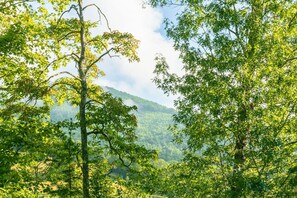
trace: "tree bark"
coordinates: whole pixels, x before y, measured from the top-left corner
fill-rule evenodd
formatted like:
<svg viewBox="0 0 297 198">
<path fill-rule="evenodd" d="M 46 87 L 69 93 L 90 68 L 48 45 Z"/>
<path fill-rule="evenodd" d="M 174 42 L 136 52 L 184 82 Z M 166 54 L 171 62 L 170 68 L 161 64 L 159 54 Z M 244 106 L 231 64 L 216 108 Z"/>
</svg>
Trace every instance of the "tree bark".
<svg viewBox="0 0 297 198">
<path fill-rule="evenodd" d="M 89 177 L 88 156 L 88 145 L 86 121 L 86 107 L 87 93 L 88 87 L 87 89 L 86 75 L 84 69 L 84 63 L 86 50 L 85 37 L 85 31 L 84 22 L 83 9 L 82 0 L 78 0 L 80 25 L 81 25 L 80 32 L 80 36 L 81 50 L 80 57 L 78 63 L 79 75 L 81 82 L 81 87 L 79 111 L 79 115 L 81 135 L 81 142 L 82 162 L 83 184 L 83 196 L 84 198 L 88 198 L 90 197 L 89 192 Z"/>
<path fill-rule="evenodd" d="M 231 187 L 231 197 L 241 197 L 243 188 L 244 188 L 244 183 L 242 175 L 243 171 L 243 167 L 245 163 L 245 159 L 244 150 L 246 146 L 246 138 L 248 131 L 249 133 L 249 128 L 245 129 L 242 127 L 243 130 L 238 132 L 238 133 L 235 138 L 235 147 L 233 171 L 233 177 Z M 247 112 L 246 105 L 242 104 L 238 113 L 239 119 L 239 124 L 243 126 L 244 126 L 247 121 Z"/>
</svg>

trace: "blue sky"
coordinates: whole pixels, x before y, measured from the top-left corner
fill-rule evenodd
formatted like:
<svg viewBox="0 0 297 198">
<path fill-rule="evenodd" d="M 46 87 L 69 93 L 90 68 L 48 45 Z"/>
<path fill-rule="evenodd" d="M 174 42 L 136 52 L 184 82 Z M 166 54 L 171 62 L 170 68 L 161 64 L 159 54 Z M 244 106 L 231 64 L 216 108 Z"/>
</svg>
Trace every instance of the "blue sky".
<svg viewBox="0 0 297 198">
<path fill-rule="evenodd" d="M 159 103 L 173 108 L 173 100 L 174 96 L 168 97 L 160 90 L 156 88 L 156 87 L 152 81 L 155 64 L 154 58 L 158 52 L 165 56 L 172 72 L 181 73 L 181 62 L 178 57 L 178 52 L 175 51 L 172 46 L 172 42 L 167 38 L 166 38 L 162 23 L 165 16 L 170 17 L 175 15 L 174 11 L 161 9 L 151 8 L 149 5 L 143 6 L 143 0 L 99 0 L 86 0 L 85 5 L 92 3 L 96 3 L 102 10 L 108 18 L 111 29 L 132 33 L 141 42 L 138 52 L 141 61 L 138 63 L 130 63 L 124 58 L 120 58 L 106 59 L 102 62 L 98 64 L 99 68 L 105 72 L 106 76 L 100 78 L 96 81 L 101 85 L 113 87 L 119 90 L 127 92 Z M 96 9 L 89 9 L 85 14 L 87 19 L 98 19 L 98 15 Z M 104 22 L 102 22 L 102 29 L 98 30 L 98 33 L 104 31 Z"/>
</svg>

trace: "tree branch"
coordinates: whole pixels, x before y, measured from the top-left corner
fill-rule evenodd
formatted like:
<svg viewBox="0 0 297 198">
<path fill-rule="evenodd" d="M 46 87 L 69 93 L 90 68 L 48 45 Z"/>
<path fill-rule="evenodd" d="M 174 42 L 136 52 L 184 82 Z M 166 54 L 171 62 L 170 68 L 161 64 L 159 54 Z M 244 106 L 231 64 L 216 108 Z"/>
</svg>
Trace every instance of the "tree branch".
<svg viewBox="0 0 297 198">
<path fill-rule="evenodd" d="M 0 6 L 3 8 L 1 8 L 0 12 L 3 13 L 5 13 L 2 11 L 4 11 L 8 8 L 12 6 L 16 6 L 16 5 L 24 3 L 23 4 L 30 2 L 35 2 L 35 0 L 22 0 L 20 1 L 15 1 L 12 3 L 8 1 L 4 2 L 2 2 L 1 1 Z M 9 3 L 6 7 L 2 7 L 3 6 L 7 4 L 8 3 Z"/>
<path fill-rule="evenodd" d="M 95 4 L 90 4 L 86 6 L 82 9 L 83 11 L 89 7 L 95 7 L 97 9 L 99 17 L 100 22 L 101 20 L 101 14 L 103 16 L 106 22 L 107 26 L 107 27 L 111 33 L 111 29 L 109 25 L 109 22 L 106 16 L 99 7 Z"/>
<path fill-rule="evenodd" d="M 114 148 L 110 138 L 103 132 L 104 128 L 104 124 L 103 126 L 100 130 L 96 129 L 91 132 L 88 132 L 88 135 L 93 134 L 97 135 L 99 134 L 105 137 L 105 141 L 106 139 L 111 150 L 113 150 L 118 156 L 118 157 L 124 167 L 125 166 L 126 168 L 130 168 L 130 167 L 133 162 L 132 159 L 129 164 L 125 164 L 124 160 L 121 155 L 117 150 L 117 149 Z"/>
<path fill-rule="evenodd" d="M 105 56 L 111 52 L 113 49 L 114 51 L 114 48 L 110 48 L 110 49 L 106 51 L 106 52 L 102 54 L 94 61 L 89 65 L 86 67 L 85 73 L 87 73 L 91 67 L 99 61 Z"/>
<path fill-rule="evenodd" d="M 282 129 L 286 126 L 287 122 L 289 119 L 291 115 L 295 108 L 296 104 L 297 103 L 293 103 L 293 105 L 290 112 L 288 113 L 286 117 L 285 116 L 284 114 L 282 118 L 283 122 L 279 127 L 275 134 L 274 135 L 275 137 L 281 133 Z"/>
<path fill-rule="evenodd" d="M 76 63 L 77 62 L 79 61 L 79 56 L 77 54 L 73 53 L 71 54 L 74 59 Z M 74 56 L 75 57 L 73 57 L 73 56 Z"/>
<path fill-rule="evenodd" d="M 0 87 L 0 91 L 6 91 L 10 89 L 6 87 Z"/>
<path fill-rule="evenodd" d="M 293 17 L 291 19 L 288 26 L 288 29 L 291 28 L 292 24 L 295 24 L 293 22 L 295 19 L 297 15 L 297 13 L 295 13 Z"/>
<path fill-rule="evenodd" d="M 58 73 L 57 73 L 51 76 L 45 81 L 43 82 L 47 82 L 51 79 L 62 74 L 67 74 L 74 78 L 75 79 L 79 81 L 80 81 L 80 78 L 79 78 L 71 73 L 67 71 L 63 71 Z"/>
<path fill-rule="evenodd" d="M 75 55 L 73 52 L 72 54 L 68 54 L 58 58 L 54 60 L 47 65 L 42 72 L 46 71 L 51 65 L 68 57 Z"/>
<path fill-rule="evenodd" d="M 290 142 L 284 145 L 283 147 L 289 146 L 295 144 L 297 144 L 297 141 L 292 141 L 294 142 Z"/>
<path fill-rule="evenodd" d="M 91 102 L 95 102 L 101 105 L 103 105 L 105 104 L 97 100 L 93 99 L 90 100 L 88 100 L 85 105 L 87 105 L 91 103 Z"/>
<path fill-rule="evenodd" d="M 292 60 L 297 60 L 297 57 L 294 57 L 286 59 L 283 65 L 283 66 L 287 64 L 289 62 L 294 61 Z"/>
<path fill-rule="evenodd" d="M 72 4 L 69 9 L 63 12 L 60 16 L 57 22 L 56 27 L 58 26 L 64 14 L 68 13 L 73 9 L 77 10 L 77 5 Z"/>
<path fill-rule="evenodd" d="M 62 41 L 63 40 L 72 34 L 79 33 L 81 32 L 78 31 L 72 31 L 66 34 L 60 38 L 59 37 L 58 42 Z"/>
<path fill-rule="evenodd" d="M 74 90 L 79 94 L 80 94 L 80 90 L 79 90 L 71 84 L 64 82 L 56 82 L 54 83 L 48 88 L 51 89 L 58 85 L 66 85 L 70 87 Z"/>
</svg>

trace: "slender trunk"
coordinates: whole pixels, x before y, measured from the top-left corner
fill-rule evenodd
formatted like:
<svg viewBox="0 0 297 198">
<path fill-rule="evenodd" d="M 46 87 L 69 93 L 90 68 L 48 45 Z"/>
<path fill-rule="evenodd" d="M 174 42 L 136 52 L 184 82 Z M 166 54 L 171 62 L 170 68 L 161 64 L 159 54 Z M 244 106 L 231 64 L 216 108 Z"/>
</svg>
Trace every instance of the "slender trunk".
<svg viewBox="0 0 297 198">
<path fill-rule="evenodd" d="M 68 148 L 68 177 L 69 193 L 69 197 L 71 198 L 72 196 L 72 169 L 71 165 L 72 159 L 72 126 L 71 129 L 69 129 L 69 133 Z M 72 121 L 71 124 L 72 125 Z"/>
<path fill-rule="evenodd" d="M 87 135 L 86 122 L 85 107 L 86 101 L 87 85 L 85 80 L 84 79 L 81 83 L 82 87 L 81 97 L 80 108 L 80 121 L 81 137 L 81 141 L 82 157 L 83 165 L 82 163 L 83 182 L 83 193 L 85 198 L 88 198 L 89 196 L 89 177 L 88 158 L 88 144 Z"/>
<path fill-rule="evenodd" d="M 246 137 L 249 129 L 247 128 L 246 130 L 240 131 L 236 138 L 235 145 L 234 163 L 233 168 L 233 177 L 231 189 L 231 197 L 241 197 L 244 186 L 244 183 L 242 175 L 243 173 L 243 167 L 245 163 L 245 159 L 244 152 L 246 145 Z M 247 119 L 247 112 L 245 106 L 243 105 L 241 110 L 239 113 L 239 121 L 242 125 L 243 127 L 245 122 L 246 124 Z"/>
<path fill-rule="evenodd" d="M 85 59 L 85 53 L 86 49 L 85 42 L 85 33 L 84 24 L 83 9 L 82 0 L 78 0 L 79 12 L 80 26 L 81 24 L 80 33 L 80 37 L 81 49 L 80 58 L 78 62 L 79 76 L 80 76 L 81 84 L 80 103 L 79 108 L 81 137 L 81 141 L 82 161 L 83 185 L 83 194 L 84 198 L 88 198 L 90 197 L 89 192 L 89 177 L 88 156 L 88 141 L 87 137 L 86 118 L 86 109 L 87 91 L 88 87 L 87 89 L 86 75 L 84 70 L 83 63 Z"/>
</svg>

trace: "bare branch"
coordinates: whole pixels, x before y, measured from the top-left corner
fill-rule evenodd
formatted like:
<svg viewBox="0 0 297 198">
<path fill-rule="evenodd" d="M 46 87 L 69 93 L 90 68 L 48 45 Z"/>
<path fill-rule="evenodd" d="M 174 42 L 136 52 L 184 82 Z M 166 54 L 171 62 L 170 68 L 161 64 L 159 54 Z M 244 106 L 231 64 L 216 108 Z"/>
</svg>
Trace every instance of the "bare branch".
<svg viewBox="0 0 297 198">
<path fill-rule="evenodd" d="M 111 33 L 111 29 L 109 25 L 109 22 L 106 16 L 99 7 L 95 4 L 90 4 L 86 6 L 82 9 L 83 11 L 89 7 L 95 7 L 97 9 L 99 17 L 99 20 L 101 20 L 101 14 L 103 16 L 106 22 L 107 26 L 107 27 Z"/>
<path fill-rule="evenodd" d="M 68 13 L 73 9 L 77 10 L 77 5 L 72 4 L 69 9 L 63 12 L 60 16 L 57 22 L 56 26 L 58 26 L 61 20 L 64 15 L 64 14 Z"/>
<path fill-rule="evenodd" d="M 62 74 L 66 74 L 69 75 L 75 79 L 79 81 L 80 81 L 80 78 L 79 78 L 71 73 L 67 71 L 64 71 L 57 73 L 49 77 L 45 82 L 47 82 L 51 79 Z"/>
<path fill-rule="evenodd" d="M 73 53 L 71 54 L 75 61 L 78 62 L 79 60 L 79 56 L 77 54 Z"/>
<path fill-rule="evenodd" d="M 228 31 L 232 33 L 236 36 L 237 36 L 237 35 L 236 31 L 233 30 L 229 27 L 227 27 Z"/>
</svg>

